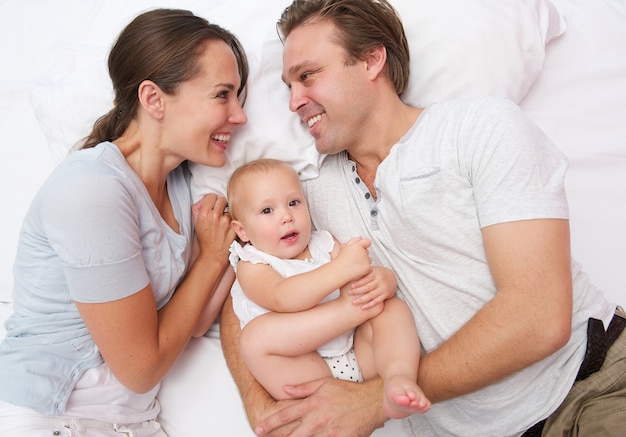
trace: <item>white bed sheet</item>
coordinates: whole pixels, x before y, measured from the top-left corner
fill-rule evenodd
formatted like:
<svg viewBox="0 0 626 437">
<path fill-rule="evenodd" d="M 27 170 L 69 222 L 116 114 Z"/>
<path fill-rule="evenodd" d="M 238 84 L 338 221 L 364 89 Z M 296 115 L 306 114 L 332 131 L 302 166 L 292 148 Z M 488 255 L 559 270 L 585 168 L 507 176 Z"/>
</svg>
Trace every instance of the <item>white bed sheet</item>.
<svg viewBox="0 0 626 437">
<path fill-rule="evenodd" d="M 543 71 L 521 104 L 526 113 L 538 124 L 568 157 L 570 161 L 566 184 L 570 208 L 570 220 L 573 257 L 580 261 L 594 283 L 616 302 L 626 305 L 626 49 L 626 36 L 623 25 L 626 21 L 626 3 L 621 0 L 605 0 L 592 3 L 584 0 L 553 0 L 568 22 L 566 34 L 548 44 Z"/>
<path fill-rule="evenodd" d="M 622 30 L 626 19 L 626 3 L 621 0 L 553 0 L 567 19 L 568 29 L 565 34 L 548 45 L 545 64 L 542 72 L 521 105 L 531 118 L 541 126 L 570 159 L 570 170 L 566 180 L 571 212 L 572 253 L 583 265 L 595 283 L 616 303 L 626 304 L 626 125 L 626 36 Z M 184 7 L 187 2 L 142 0 L 129 4 L 124 16 L 112 16 L 109 10 L 96 0 L 66 0 L 55 2 L 36 0 L 1 0 L 0 6 L 0 50 L 4 65 L 0 72 L 0 131 L 3 135 L 0 164 L 0 187 L 3 206 L 0 216 L 0 301 L 9 301 L 12 284 L 11 267 L 21 221 L 33 195 L 56 164 L 59 155 L 48 146 L 30 102 L 31 90 L 43 80 L 51 79 L 73 65 L 87 66 L 97 60 L 79 57 L 72 46 L 54 46 L 55 36 L 62 32 L 80 40 L 82 45 L 101 46 L 103 40 L 109 41 L 118 30 L 117 23 L 124 23 L 138 11 L 154 5 L 173 5 Z M 192 340 L 164 382 L 159 397 L 163 408 L 161 418 L 165 428 L 172 437 L 200 435 L 253 435 L 247 425 L 238 395 L 224 362 L 216 332 L 214 329 L 208 337 Z M 398 421 L 392 421 L 385 429 L 375 432 L 377 436 L 397 436 L 400 432 Z M 0 322 L 4 321 L 10 310 L 10 303 L 0 303 Z M 218 5 L 220 1 L 207 1 L 205 6 Z M 0 338 L 4 337 L 4 328 L 0 326 Z"/>
</svg>

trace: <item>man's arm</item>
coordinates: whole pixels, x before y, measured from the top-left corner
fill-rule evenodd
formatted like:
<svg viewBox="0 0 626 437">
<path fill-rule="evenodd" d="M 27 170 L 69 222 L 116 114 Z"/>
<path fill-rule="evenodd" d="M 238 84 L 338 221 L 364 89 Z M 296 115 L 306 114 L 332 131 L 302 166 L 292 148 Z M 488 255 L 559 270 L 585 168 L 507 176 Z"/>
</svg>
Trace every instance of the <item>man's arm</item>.
<svg viewBox="0 0 626 437">
<path fill-rule="evenodd" d="M 464 326 L 437 349 L 422 358 L 417 382 L 433 403 L 465 394 L 485 387 L 554 353 L 566 344 L 571 334 L 572 296 L 569 226 L 567 220 L 527 220 L 490 226 L 483 229 L 483 239 L 488 262 L 498 291 L 495 297 L 488 303 Z"/>
<path fill-rule="evenodd" d="M 483 229 L 483 235 L 487 256 L 498 291 L 495 297 L 452 337 L 437 349 L 421 359 L 417 382 L 431 401 L 436 402 L 462 395 L 485 387 L 554 353 L 568 341 L 571 331 L 572 298 L 569 226 L 566 220 L 531 220 L 496 225 Z M 268 399 L 255 390 L 249 390 L 251 375 L 246 379 L 234 376 L 239 385 L 248 412 L 254 411 L 253 421 L 259 434 L 267 434 L 285 424 L 301 421 L 292 435 L 322 435 L 326 432 L 341 430 L 338 435 L 367 436 L 386 419 L 382 414 L 382 383 L 379 377 L 357 384 L 327 379 L 304 384 L 295 388 L 286 388 L 286 392 L 295 397 L 308 397 L 302 400 L 267 409 Z M 258 422 L 259 418 L 281 407 L 280 412 Z"/>
<path fill-rule="evenodd" d="M 275 408 L 276 401 L 272 398 L 256 380 L 248 369 L 239 352 L 239 344 L 241 331 L 239 321 L 233 310 L 232 303 L 232 298 L 228 296 L 223 306 L 220 318 L 220 335 L 223 352 L 228 367 L 239 390 L 249 422 L 254 428 L 254 424 L 259 422 L 263 415 Z"/>
</svg>

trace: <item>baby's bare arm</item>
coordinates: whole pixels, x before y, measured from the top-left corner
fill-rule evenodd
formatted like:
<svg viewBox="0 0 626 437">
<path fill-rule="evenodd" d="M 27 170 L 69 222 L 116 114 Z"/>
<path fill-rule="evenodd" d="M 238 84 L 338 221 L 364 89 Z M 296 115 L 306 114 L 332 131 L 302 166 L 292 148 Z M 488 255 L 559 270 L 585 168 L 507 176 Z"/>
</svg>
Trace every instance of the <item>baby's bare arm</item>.
<svg viewBox="0 0 626 437">
<path fill-rule="evenodd" d="M 341 248 L 336 256 L 328 263 L 323 265 L 312 271 L 285 278 L 276 272 L 271 266 L 264 264 L 255 264 L 244 261 L 239 262 L 237 269 L 237 276 L 241 286 L 247 297 L 259 305 L 272 311 L 281 312 L 290 312 L 301 311 L 312 308 L 335 290 L 346 284 L 367 274 L 371 269 L 369 254 L 367 249 L 370 244 L 370 240 L 362 239 Z"/>
</svg>

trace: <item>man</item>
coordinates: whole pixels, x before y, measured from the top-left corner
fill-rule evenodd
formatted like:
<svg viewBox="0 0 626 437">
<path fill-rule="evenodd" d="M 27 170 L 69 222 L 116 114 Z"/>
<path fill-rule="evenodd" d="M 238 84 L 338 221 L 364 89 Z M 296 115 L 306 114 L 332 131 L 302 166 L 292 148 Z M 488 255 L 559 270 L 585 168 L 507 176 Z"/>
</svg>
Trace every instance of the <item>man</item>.
<svg viewBox="0 0 626 437">
<path fill-rule="evenodd" d="M 402 26 L 392 7 L 384 0 L 296 0 L 283 14 L 278 26 L 284 37 L 283 79 L 291 90 L 290 106 L 308 126 L 320 153 L 328 154 L 317 178 L 304 184 L 315 227 L 329 229 L 341 242 L 359 234 L 372 240 L 371 260 L 397 272 L 400 295 L 412 309 L 425 353 L 420 363 L 418 382 L 433 405 L 428 413 L 407 418 L 408 430 L 418 436 L 461 435 L 542 435 L 626 435 L 626 342 L 624 312 L 609 303 L 570 258 L 568 210 L 563 184 L 567 164 L 565 158 L 513 103 L 503 98 L 442 102 L 424 109 L 408 106 L 399 99 L 408 81 L 408 49 Z M 384 422 L 380 379 L 357 384 L 327 379 L 285 389 L 297 400 L 276 403 L 256 383 L 238 357 L 238 324 L 227 301 L 222 319 L 222 340 L 227 361 L 240 390 L 249 419 L 259 434 L 366 436 Z M 592 387 L 600 387 L 601 398 Z"/>
</svg>

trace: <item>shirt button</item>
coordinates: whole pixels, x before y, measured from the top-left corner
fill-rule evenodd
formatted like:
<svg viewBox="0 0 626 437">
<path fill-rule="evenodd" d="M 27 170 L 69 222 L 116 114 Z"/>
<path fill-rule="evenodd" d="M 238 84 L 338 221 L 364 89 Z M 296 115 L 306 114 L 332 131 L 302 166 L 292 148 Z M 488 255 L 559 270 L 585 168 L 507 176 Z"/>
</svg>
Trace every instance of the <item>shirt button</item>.
<svg viewBox="0 0 626 437">
<path fill-rule="evenodd" d="M 371 195 L 369 192 L 365 194 L 365 199 L 370 199 Z"/>
<path fill-rule="evenodd" d="M 360 184 L 361 181 L 360 178 L 356 177 L 358 178 L 355 178 L 355 180 L 356 184 Z"/>
<path fill-rule="evenodd" d="M 352 168 L 352 172 L 355 172 L 356 170 L 356 166 L 353 165 Z"/>
<path fill-rule="evenodd" d="M 370 213 L 372 217 L 376 217 L 378 213 L 378 211 L 376 210 L 371 210 Z"/>
</svg>

